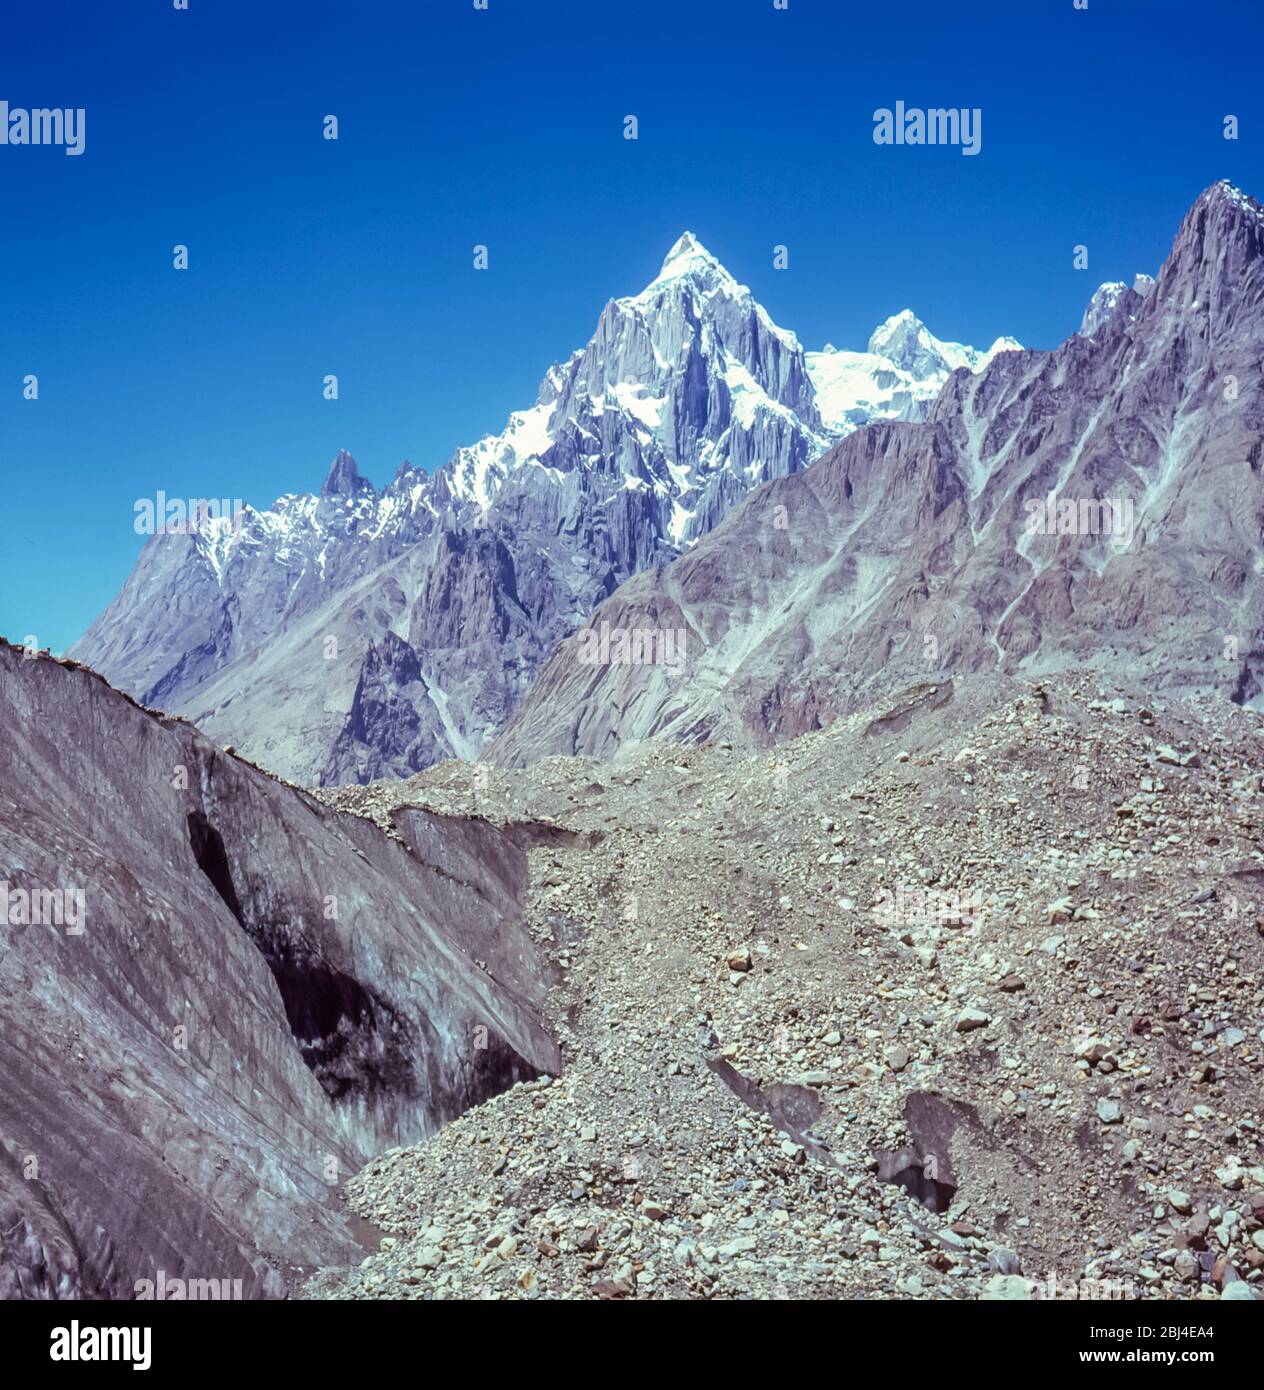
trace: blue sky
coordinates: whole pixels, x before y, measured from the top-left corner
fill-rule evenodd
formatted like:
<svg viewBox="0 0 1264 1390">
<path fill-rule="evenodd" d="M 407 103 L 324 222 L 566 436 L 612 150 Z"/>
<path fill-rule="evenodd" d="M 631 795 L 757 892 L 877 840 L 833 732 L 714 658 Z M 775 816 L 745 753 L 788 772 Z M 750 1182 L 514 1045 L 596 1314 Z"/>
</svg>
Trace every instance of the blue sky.
<svg viewBox="0 0 1264 1390">
<path fill-rule="evenodd" d="M 433 468 L 531 402 L 546 367 L 586 341 L 607 298 L 641 289 L 681 230 L 692 230 L 805 346 L 861 347 L 878 321 L 908 305 L 940 336 L 985 346 L 1002 333 L 1048 348 L 1072 332 L 1096 283 L 1158 268 L 1188 203 L 1220 176 L 1262 196 L 1264 9 L 1256 1 L 1092 0 L 1082 13 L 1067 0 L 879 5 L 824 0 L 652 0 L 492 0 L 484 13 L 465 0 L 192 0 L 186 13 L 164 0 L 43 0 L 8 7 L 0 50 L 0 97 L 15 107 L 84 106 L 87 152 L 0 146 L 0 456 L 9 516 L 0 550 L 0 634 L 62 649 L 77 637 L 123 584 L 142 543 L 132 530 L 133 502 L 162 488 L 174 496 L 240 497 L 262 507 L 282 492 L 316 489 L 338 447 L 348 447 L 379 486 L 405 459 Z M 896 102 L 983 109 L 983 152 L 874 145 L 872 111 Z M 490 270 L 472 270 L 473 244 L 490 247 Z M 172 270 L 174 244 L 189 245 L 190 269 Z M 340 400 L 322 399 L 322 377 L 339 375 Z M 1089 270 L 1072 269 L 1074 244 L 1089 246 Z M 22 400 L 26 374 L 39 375 L 39 401 Z M 790 269 L 773 270 L 772 247 L 788 245 Z M 327 113 L 339 116 L 339 141 L 321 138 Z M 1241 121 L 1236 143 L 1221 136 L 1225 113 Z M 626 114 L 638 115 L 640 140 L 622 138 Z"/>
</svg>

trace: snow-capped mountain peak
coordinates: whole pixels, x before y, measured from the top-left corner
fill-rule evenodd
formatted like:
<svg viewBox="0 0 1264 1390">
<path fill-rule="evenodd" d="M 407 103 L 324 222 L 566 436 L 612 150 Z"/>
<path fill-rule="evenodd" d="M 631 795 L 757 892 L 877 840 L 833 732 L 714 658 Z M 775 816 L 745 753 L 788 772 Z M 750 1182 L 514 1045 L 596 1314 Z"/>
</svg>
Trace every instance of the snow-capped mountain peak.
<svg viewBox="0 0 1264 1390">
<path fill-rule="evenodd" d="M 652 285 L 691 274 L 714 275 L 718 274 L 731 279 L 722 265 L 700 242 L 691 231 L 686 230 L 667 252 L 659 272 Z"/>
<path fill-rule="evenodd" d="M 909 308 L 887 318 L 874 330 L 864 352 L 840 350 L 829 344 L 820 352 L 805 354 L 823 426 L 834 435 L 844 435 L 872 419 L 921 419 L 953 371 L 962 368 L 978 373 L 1000 352 L 1021 350 L 1021 345 L 1011 336 L 998 337 L 986 351 L 936 338 Z"/>
<path fill-rule="evenodd" d="M 977 371 L 998 351 L 1013 350 L 1021 346 L 1012 338 L 998 338 L 987 352 L 954 342 L 940 340 L 930 333 L 923 322 L 910 309 L 904 309 L 886 320 L 873 331 L 868 344 L 868 353 L 883 357 L 900 369 L 919 379 L 926 379 L 961 368 Z"/>
<path fill-rule="evenodd" d="M 996 338 L 983 355 L 983 361 L 980 365 L 985 365 L 998 355 L 1004 352 L 1024 350 L 1022 345 L 1017 339 L 1010 335 L 1003 335 Z"/>
<path fill-rule="evenodd" d="M 798 340 L 792 332 L 775 324 L 764 308 L 755 301 L 748 286 L 739 282 L 716 257 L 701 244 L 692 232 L 686 230 L 669 250 L 656 277 L 639 294 L 618 300 L 616 304 L 643 311 L 656 312 L 682 298 L 692 299 L 697 308 L 716 295 L 750 307 L 760 320 L 761 328 L 776 336 L 789 347 L 800 351 Z"/>
<path fill-rule="evenodd" d="M 778 325 L 691 231 L 684 232 L 670 248 L 655 279 L 639 293 L 607 302 L 590 343 L 550 370 L 541 383 L 536 406 L 511 416 L 506 430 L 457 453 L 448 468 L 455 496 L 487 508 L 523 467 L 541 466 L 558 481 L 575 470 L 616 476 L 620 490 L 651 493 L 670 518 L 666 538 L 679 546 L 710 527 L 734 497 L 755 483 L 801 467 L 831 442 L 821 430 L 801 346 L 795 336 Z"/>
<path fill-rule="evenodd" d="M 997 352 L 1019 348 L 1013 338 L 998 338 L 987 352 L 936 338 L 909 308 L 893 315 L 873 331 L 866 352 L 804 352 L 795 334 L 782 328 L 691 231 L 686 230 L 668 250 L 658 275 L 640 293 L 607 302 L 590 342 L 550 368 L 541 382 L 535 406 L 511 413 L 504 430 L 458 450 L 443 472 L 451 498 L 486 512 L 512 478 L 526 480 L 533 470 L 541 482 L 557 483 L 574 471 L 611 476 L 619 489 L 651 494 L 669 518 L 664 539 L 675 546 L 688 544 L 712 526 L 736 496 L 762 480 L 801 468 L 839 437 L 873 418 L 921 419 L 953 369 L 982 370 Z M 352 496 L 361 485 L 349 475 L 338 486 Z M 340 457 L 333 472 L 348 472 Z"/>
</svg>

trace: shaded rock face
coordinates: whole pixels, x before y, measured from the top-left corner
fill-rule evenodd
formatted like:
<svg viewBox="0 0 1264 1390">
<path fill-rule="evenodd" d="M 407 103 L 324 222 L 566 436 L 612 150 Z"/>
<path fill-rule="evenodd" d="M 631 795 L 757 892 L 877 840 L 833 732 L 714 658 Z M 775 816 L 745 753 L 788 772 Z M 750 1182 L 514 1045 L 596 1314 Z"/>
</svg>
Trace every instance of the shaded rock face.
<svg viewBox="0 0 1264 1390">
<path fill-rule="evenodd" d="M 887 334 L 909 371 L 877 353 L 809 355 L 688 232 L 670 249 L 658 276 L 640 294 L 609 300 L 587 345 L 547 372 L 533 406 L 512 414 L 503 431 L 460 450 L 433 475 L 407 464 L 380 494 L 341 451 L 318 495 L 281 497 L 269 510 L 205 522 L 193 533 L 152 536 L 123 590 L 71 652 L 142 701 L 186 716 L 268 768 L 308 786 L 404 775 L 447 757 L 474 758 L 517 707 L 549 652 L 632 575 L 667 563 L 721 520 L 754 486 L 803 469 L 837 438 L 873 417 L 922 417 L 953 365 L 980 365 L 988 355 L 932 338 L 909 313 L 896 317 L 902 336 Z"/>
<path fill-rule="evenodd" d="M 322 783 L 368 782 L 385 775 L 387 769 L 422 769 L 443 755 L 431 731 L 423 729 L 417 706 L 427 698 L 418 655 L 404 640 L 388 629 L 379 643 L 371 644 L 362 665 L 351 709 L 322 774 Z"/>
<path fill-rule="evenodd" d="M 707 1055 L 705 1059 L 707 1067 L 741 1100 L 753 1110 L 768 1115 L 779 1129 L 805 1148 L 818 1162 L 827 1163 L 831 1160 L 828 1147 L 810 1133 L 821 1116 L 822 1104 L 810 1087 L 774 1082 L 760 1086 L 719 1056 Z"/>
<path fill-rule="evenodd" d="M 514 1081 L 558 1069 L 558 1051 L 538 1020 L 544 977 L 522 917 L 525 856 L 510 837 L 437 818 L 407 847 L 361 819 L 336 813 L 218 749 L 187 723 L 152 716 L 89 672 L 0 644 L 0 878 L 6 883 L 0 952 L 7 1004 L 0 1022 L 0 1296 L 34 1298 L 131 1297 L 140 1278 L 240 1278 L 247 1297 L 282 1295 L 284 1267 L 355 1258 L 357 1249 L 334 1199 L 337 1184 L 374 1152 L 418 1138 Z"/>
<path fill-rule="evenodd" d="M 682 631 L 689 657 L 680 676 L 654 664 L 585 663 L 579 637 L 562 644 L 486 757 L 513 765 L 558 752 L 608 757 L 630 742 L 658 735 L 694 742 L 723 733 L 760 744 L 816 728 L 892 690 L 973 670 L 1036 674 L 1078 664 L 1099 664 L 1170 691 L 1197 690 L 1256 705 L 1264 687 L 1264 391 L 1264 209 L 1225 183 L 1205 191 L 1189 211 L 1153 288 L 1143 296 L 1127 288 L 1091 336 L 1075 335 L 1054 352 L 1004 351 L 977 375 L 956 371 L 924 423 L 875 423 L 849 436 L 809 469 L 760 488 L 692 551 L 666 568 L 634 577 L 594 614 L 589 626 Z"/>
</svg>

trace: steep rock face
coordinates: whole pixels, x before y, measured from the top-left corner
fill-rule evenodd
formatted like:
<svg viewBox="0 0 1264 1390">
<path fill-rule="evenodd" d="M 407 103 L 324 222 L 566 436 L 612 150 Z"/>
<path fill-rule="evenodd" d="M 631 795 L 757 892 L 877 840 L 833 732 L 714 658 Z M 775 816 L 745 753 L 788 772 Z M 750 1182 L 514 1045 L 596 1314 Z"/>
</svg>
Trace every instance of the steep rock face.
<svg viewBox="0 0 1264 1390">
<path fill-rule="evenodd" d="M 492 761 L 523 762 L 556 752 L 608 755 L 629 741 L 659 735 L 698 740 L 719 732 L 763 742 L 819 726 L 882 690 L 956 672 L 994 669 L 1028 674 L 1092 661 L 1126 669 L 1161 688 L 1214 690 L 1239 701 L 1258 702 L 1264 668 L 1264 393 L 1264 211 L 1236 189 L 1217 183 L 1190 208 L 1153 290 L 1143 297 L 1128 289 L 1091 337 L 1076 335 L 1053 353 L 1005 352 L 978 375 L 955 372 L 925 423 L 874 424 L 847 438 L 811 469 L 758 490 L 686 557 L 625 585 L 589 622 L 633 632 L 680 628 L 689 652 L 682 675 L 647 662 L 592 662 L 583 633 L 559 647 L 518 713 L 487 752 Z"/>
<path fill-rule="evenodd" d="M 417 653 L 389 628 L 378 644 L 371 644 L 362 664 L 350 713 L 333 749 L 322 780 L 326 782 L 370 782 L 382 776 L 387 768 L 408 767 L 418 771 L 442 756 L 433 735 L 423 729 L 417 708 L 428 698 Z"/>
<path fill-rule="evenodd" d="M 537 1017 L 547 978 L 522 921 L 523 853 L 491 828 L 437 819 L 406 848 L 361 819 L 336 813 L 218 749 L 188 724 L 146 713 L 91 672 L 0 645 L 0 878 L 5 885 L 0 957 L 7 1003 L 0 1024 L 0 1294 L 27 1298 L 132 1297 L 137 1280 L 156 1277 L 242 1279 L 245 1296 L 279 1296 L 284 1266 L 353 1258 L 357 1250 L 332 1195 L 339 1180 L 383 1146 L 416 1139 L 516 1079 L 558 1069 L 558 1052 Z"/>
<path fill-rule="evenodd" d="M 667 538 L 676 545 L 701 532 L 696 513 L 723 474 L 734 474 L 750 484 L 794 470 L 825 445 L 802 350 L 794 335 L 776 326 L 752 297 L 689 232 L 670 249 L 658 277 L 639 295 L 608 302 L 589 345 L 547 375 L 534 410 L 512 420 L 508 434 L 458 452 L 452 466 L 454 492 L 487 506 L 531 446 L 543 466 L 563 471 L 588 470 L 621 488 L 650 494 L 671 504 Z"/>
<path fill-rule="evenodd" d="M 880 354 L 808 354 L 689 232 L 670 250 L 657 277 L 642 293 L 607 302 L 590 343 L 546 374 L 533 407 L 512 414 L 504 431 L 463 449 L 432 476 L 407 464 L 380 494 L 362 478 L 351 455 L 340 451 L 318 496 L 284 496 L 270 510 L 205 522 L 189 534 L 159 534 L 150 539 L 123 591 L 71 652 L 144 701 L 182 714 L 280 774 L 309 783 L 405 774 L 445 756 L 475 757 L 517 706 L 544 657 L 625 579 L 666 562 L 713 528 L 754 486 L 801 470 L 839 437 L 871 418 L 921 418 L 954 365 L 980 366 L 990 355 L 935 339 L 908 313 L 882 326 L 903 367 Z M 381 654 L 411 646 L 418 670 L 405 672 Z"/>
</svg>

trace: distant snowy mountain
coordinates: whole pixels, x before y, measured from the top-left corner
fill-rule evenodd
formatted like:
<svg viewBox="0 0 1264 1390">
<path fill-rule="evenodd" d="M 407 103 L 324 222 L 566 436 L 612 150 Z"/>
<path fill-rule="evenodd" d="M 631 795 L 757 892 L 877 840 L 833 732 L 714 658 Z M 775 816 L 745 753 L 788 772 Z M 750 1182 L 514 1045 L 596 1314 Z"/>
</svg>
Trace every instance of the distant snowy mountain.
<svg viewBox="0 0 1264 1390">
<path fill-rule="evenodd" d="M 801 467 L 830 443 L 817 412 L 801 346 L 793 334 L 778 327 L 758 303 L 688 231 L 670 249 L 657 277 L 640 294 L 608 302 L 590 344 L 547 373 L 534 406 L 512 416 L 505 431 L 459 451 L 449 466 L 455 496 L 487 508 L 514 471 L 528 466 L 568 473 L 578 469 L 620 474 L 627 489 L 649 493 L 667 517 L 666 539 L 680 545 L 707 531 L 732 501 L 755 483 Z"/>
<path fill-rule="evenodd" d="M 409 773 L 447 756 L 474 757 L 513 711 L 548 651 L 632 574 L 666 563 L 710 531 L 754 486 L 798 471 L 870 418 L 920 419 L 957 366 L 977 371 L 1014 340 L 1001 338 L 987 353 L 934 338 L 908 310 L 878 327 L 866 352 L 806 352 L 690 232 L 683 233 L 645 290 L 607 303 L 588 344 L 545 373 L 535 403 L 431 473 L 406 463 L 381 492 L 360 475 L 351 454 L 340 451 L 318 496 L 288 495 L 237 520 L 150 538 L 124 589 L 72 652 L 138 699 L 186 715 L 274 771 L 300 781 L 354 781 Z"/>
<path fill-rule="evenodd" d="M 755 481 L 792 472 L 851 430 L 875 418 L 921 419 L 954 369 L 982 370 L 997 352 L 1022 349 L 1013 337 L 998 338 L 988 351 L 936 339 L 907 308 L 876 328 L 864 353 L 827 348 L 805 354 L 795 334 L 781 328 L 689 231 L 669 250 L 658 276 L 639 295 L 610 301 L 589 344 L 546 375 L 535 406 L 512 415 L 505 430 L 458 452 L 451 465 L 455 494 L 486 508 L 513 471 L 522 466 L 581 467 L 588 447 L 570 448 L 569 435 L 592 441 L 610 415 L 626 450 L 624 472 L 630 488 L 647 488 L 671 507 L 667 538 L 676 545 L 688 543 L 711 528 L 729 504 Z"/>
<path fill-rule="evenodd" d="M 838 438 L 874 419 L 916 420 L 923 418 L 953 371 L 962 368 L 978 373 L 1000 352 L 1022 349 L 1013 337 L 999 337 L 987 351 L 936 339 L 910 310 L 906 309 L 886 320 L 872 334 L 865 352 L 841 351 L 828 344 L 823 351 L 807 353 L 807 363 L 824 429 Z"/>
</svg>

